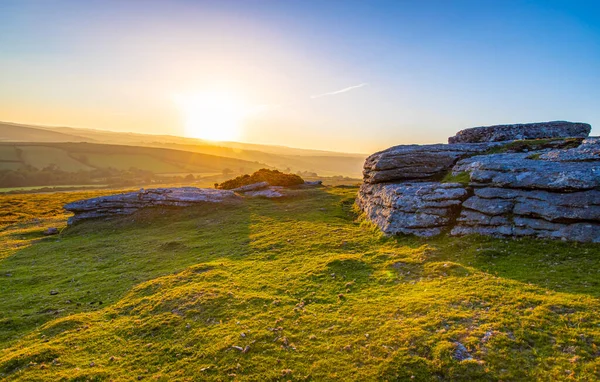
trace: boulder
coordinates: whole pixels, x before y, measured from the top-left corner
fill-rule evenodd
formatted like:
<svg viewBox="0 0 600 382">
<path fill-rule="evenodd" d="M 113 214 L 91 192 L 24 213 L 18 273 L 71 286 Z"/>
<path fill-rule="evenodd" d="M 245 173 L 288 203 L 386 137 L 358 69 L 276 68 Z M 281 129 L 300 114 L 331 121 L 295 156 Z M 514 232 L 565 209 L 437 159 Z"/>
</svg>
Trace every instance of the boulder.
<svg viewBox="0 0 600 382">
<path fill-rule="evenodd" d="M 232 189 L 231 191 L 238 193 L 244 193 L 244 192 L 260 190 L 269 187 L 269 183 L 265 181 L 266 182 L 260 182 L 247 185 Z"/>
<path fill-rule="evenodd" d="M 126 215 L 131 214 L 140 209 L 152 207 L 187 207 L 204 203 L 221 203 L 234 202 L 241 199 L 233 191 L 227 190 L 205 189 L 190 187 L 184 187 L 180 188 L 165 188 L 142 190 L 135 192 L 106 196 L 78 201 L 70 203 L 64 206 L 65 209 L 76 214 L 67 221 L 69 225 L 83 220 L 114 216 L 115 215 Z"/>
<path fill-rule="evenodd" d="M 543 160 L 576 162 L 585 161 L 600 161 L 600 137 L 592 137 L 584 140 L 579 147 L 562 150 L 553 150 L 540 155 L 539 159 Z"/>
<path fill-rule="evenodd" d="M 588 136 L 591 130 L 591 125 L 584 123 L 561 121 L 518 124 L 486 126 L 470 128 L 459 131 L 456 135 L 448 139 L 448 144 L 465 143 L 495 142 L 502 141 L 555 138 L 584 138 Z"/>
<path fill-rule="evenodd" d="M 456 162 L 462 158 L 484 152 L 492 147 L 500 145 L 496 143 L 485 143 L 481 144 L 468 144 L 446 145 L 442 144 L 424 145 L 404 145 L 396 146 L 369 156 L 365 161 L 363 173 L 365 183 L 380 183 L 393 181 L 426 179 L 442 175 L 449 171 Z"/>
<path fill-rule="evenodd" d="M 490 126 L 463 130 L 449 140 L 449 145 L 395 146 L 367 157 L 364 167 L 364 182 L 360 189 L 356 203 L 366 216 L 386 234 L 412 234 L 420 236 L 432 236 L 449 231 L 451 235 L 479 234 L 501 237 L 526 237 L 547 238 L 581 242 L 600 242 L 600 137 L 586 138 L 590 130 L 589 124 L 557 121 L 544 123 Z M 450 172 L 466 184 L 437 182 Z"/>
<path fill-rule="evenodd" d="M 386 234 L 413 234 L 419 236 L 428 237 L 438 235 L 450 225 L 455 217 L 462 201 L 467 196 L 467 192 L 461 184 L 453 183 L 425 182 L 421 183 L 383 184 L 363 184 L 360 189 L 357 200 L 358 206 L 365 212 L 366 216 Z"/>
<path fill-rule="evenodd" d="M 249 198 L 259 197 L 271 199 L 284 197 L 286 194 L 284 191 L 284 187 L 280 186 L 271 186 L 266 189 L 254 191 L 250 191 L 243 194 L 246 197 L 251 197 Z"/>
<path fill-rule="evenodd" d="M 533 190 L 509 190 L 501 188 L 483 188 L 474 190 L 475 195 L 467 199 L 462 205 L 462 210 L 456 227 L 451 231 L 451 235 L 461 235 L 473 233 L 497 236 L 531 236 L 543 238 L 556 238 L 573 241 L 592 242 L 600 242 L 600 191 L 594 190 L 578 192 L 564 193 Z"/>
<path fill-rule="evenodd" d="M 578 162 L 563 162 L 533 159 L 536 153 L 511 153 L 507 154 L 495 154 L 470 157 L 460 161 L 453 167 L 452 172 L 456 175 L 463 172 L 469 172 L 472 186 L 489 186 L 506 188 L 569 191 L 586 190 L 600 187 L 600 162 L 596 161 Z"/>
</svg>

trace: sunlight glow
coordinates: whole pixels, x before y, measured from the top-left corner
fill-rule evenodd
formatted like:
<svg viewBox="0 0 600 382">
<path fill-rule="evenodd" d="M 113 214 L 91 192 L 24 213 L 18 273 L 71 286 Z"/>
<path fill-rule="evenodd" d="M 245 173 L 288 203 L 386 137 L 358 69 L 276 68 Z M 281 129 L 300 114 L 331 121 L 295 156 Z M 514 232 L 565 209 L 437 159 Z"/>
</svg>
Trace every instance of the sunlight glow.
<svg viewBox="0 0 600 382">
<path fill-rule="evenodd" d="M 223 92 L 209 92 L 205 93 L 198 93 L 190 95 L 178 95 L 174 97 L 177 104 L 182 111 L 185 122 L 185 132 L 188 137 L 217 141 L 230 141 L 239 139 L 244 119 L 249 113 L 249 108 L 232 94 Z"/>
</svg>

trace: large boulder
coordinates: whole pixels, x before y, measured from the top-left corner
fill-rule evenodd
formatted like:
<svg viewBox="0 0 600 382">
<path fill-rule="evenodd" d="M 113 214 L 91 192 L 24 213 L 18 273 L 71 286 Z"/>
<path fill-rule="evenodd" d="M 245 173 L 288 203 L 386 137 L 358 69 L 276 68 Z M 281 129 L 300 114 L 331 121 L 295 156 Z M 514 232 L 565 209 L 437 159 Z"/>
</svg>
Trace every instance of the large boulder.
<svg viewBox="0 0 600 382">
<path fill-rule="evenodd" d="M 413 234 L 418 236 L 427 237 L 438 235 L 450 226 L 457 214 L 463 199 L 467 197 L 467 192 L 461 184 L 453 183 L 425 182 L 421 183 L 381 184 L 363 184 L 360 189 L 357 200 L 358 206 L 365 212 L 366 216 L 386 234 Z"/>
<path fill-rule="evenodd" d="M 554 238 L 573 241 L 590 242 L 600 242 L 600 191 L 595 190 L 567 193 L 561 193 L 544 191 L 518 190 L 491 187 L 489 188 L 475 189 L 475 195 L 467 199 L 462 205 L 461 215 L 457 220 L 458 224 L 451 231 L 451 235 L 480 234 L 495 236 L 533 236 L 543 238 Z"/>
<path fill-rule="evenodd" d="M 584 140 L 581 145 L 575 148 L 560 150 L 553 150 L 543 154 L 541 154 L 539 159 L 554 161 L 571 161 L 575 162 L 586 161 L 600 161 L 600 137 L 591 137 Z"/>
<path fill-rule="evenodd" d="M 412 234 L 420 236 L 432 236 L 449 231 L 451 235 L 480 234 L 501 237 L 527 237 L 549 238 L 583 242 L 600 242 L 600 138 L 585 138 L 591 129 L 587 123 L 549 122 L 545 123 L 491 126 L 464 130 L 449 139 L 449 145 L 398 146 L 376 153 L 366 159 L 364 170 L 364 182 L 358 194 L 357 205 L 385 234 Z M 462 183 L 443 183 L 439 179 L 452 179 Z M 452 178 L 444 177 L 449 173 L 453 174 Z"/>
<path fill-rule="evenodd" d="M 133 192 L 100 197 L 82 200 L 70 203 L 64 206 L 65 209 L 76 214 L 68 220 L 68 224 L 72 224 L 83 220 L 105 217 L 109 217 L 115 215 L 126 215 L 131 214 L 142 208 L 157 207 L 187 207 L 204 203 L 221 203 L 234 202 L 242 199 L 232 191 L 227 190 L 205 189 L 190 187 L 184 187 L 180 188 L 164 188 L 144 190 Z"/>
<path fill-rule="evenodd" d="M 380 183 L 393 181 L 426 179 L 442 175 L 449 171 L 456 162 L 462 158 L 484 152 L 497 144 L 484 143 L 482 144 L 467 144 L 447 145 L 443 144 L 421 145 L 399 145 L 373 154 L 366 159 L 363 172 L 365 183 Z"/>
<path fill-rule="evenodd" d="M 581 123 L 561 121 L 548 122 L 486 126 L 470 128 L 459 131 L 456 135 L 448 139 L 448 143 L 452 144 L 461 143 L 471 143 L 492 142 L 516 140 L 555 138 L 584 138 L 588 136 L 591 130 L 591 126 L 586 123 Z"/>
<path fill-rule="evenodd" d="M 566 191 L 587 190 L 600 187 L 600 161 L 566 162 L 543 160 L 536 159 L 536 153 L 510 153 L 508 154 L 500 154 L 484 155 L 467 158 L 458 162 L 452 170 L 455 175 L 464 172 L 470 173 L 471 184 L 475 186 L 488 186 L 509 188 Z"/>
</svg>

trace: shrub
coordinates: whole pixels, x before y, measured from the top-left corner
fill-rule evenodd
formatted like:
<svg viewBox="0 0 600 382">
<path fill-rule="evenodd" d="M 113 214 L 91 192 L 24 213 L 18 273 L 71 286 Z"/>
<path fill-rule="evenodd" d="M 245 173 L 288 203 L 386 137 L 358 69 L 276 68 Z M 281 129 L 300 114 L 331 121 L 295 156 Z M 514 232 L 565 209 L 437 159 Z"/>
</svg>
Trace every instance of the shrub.
<svg viewBox="0 0 600 382">
<path fill-rule="evenodd" d="M 218 189 L 231 189 L 255 183 L 266 182 L 273 186 L 291 186 L 303 184 L 304 180 L 300 176 L 293 174 L 289 174 L 283 173 L 277 170 L 261 169 L 250 175 L 246 174 L 224 182 L 218 185 Z"/>
</svg>

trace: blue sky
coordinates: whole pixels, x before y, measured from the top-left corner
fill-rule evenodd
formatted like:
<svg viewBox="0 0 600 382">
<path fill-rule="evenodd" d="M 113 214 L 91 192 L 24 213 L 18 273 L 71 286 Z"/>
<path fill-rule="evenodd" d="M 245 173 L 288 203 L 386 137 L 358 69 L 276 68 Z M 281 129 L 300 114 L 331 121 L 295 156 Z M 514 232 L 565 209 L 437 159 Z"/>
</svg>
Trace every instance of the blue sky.
<svg viewBox="0 0 600 382">
<path fill-rule="evenodd" d="M 99 1 L 52 1 L 4 0 L 0 2 L 0 120 L 179 135 L 185 134 L 183 117 L 172 100 L 174 94 L 188 94 L 225 89 L 240 95 L 248 104 L 265 106 L 264 111 L 245 120 L 240 141 L 369 153 L 395 144 L 443 142 L 461 128 L 483 125 L 564 119 L 592 123 L 593 133 L 600 136 L 600 2 L 595 1 L 335 1 Z"/>
</svg>

